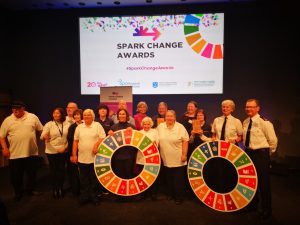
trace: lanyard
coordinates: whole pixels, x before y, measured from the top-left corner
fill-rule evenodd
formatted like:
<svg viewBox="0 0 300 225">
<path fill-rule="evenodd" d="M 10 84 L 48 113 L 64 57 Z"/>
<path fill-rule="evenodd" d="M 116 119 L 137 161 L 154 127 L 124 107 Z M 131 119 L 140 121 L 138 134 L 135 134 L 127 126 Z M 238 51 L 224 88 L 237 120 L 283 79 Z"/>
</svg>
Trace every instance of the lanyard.
<svg viewBox="0 0 300 225">
<path fill-rule="evenodd" d="M 56 121 L 55 122 L 55 123 L 58 129 L 61 136 L 62 138 L 63 134 L 63 122 L 62 124 L 62 128 L 61 131 Z"/>
</svg>

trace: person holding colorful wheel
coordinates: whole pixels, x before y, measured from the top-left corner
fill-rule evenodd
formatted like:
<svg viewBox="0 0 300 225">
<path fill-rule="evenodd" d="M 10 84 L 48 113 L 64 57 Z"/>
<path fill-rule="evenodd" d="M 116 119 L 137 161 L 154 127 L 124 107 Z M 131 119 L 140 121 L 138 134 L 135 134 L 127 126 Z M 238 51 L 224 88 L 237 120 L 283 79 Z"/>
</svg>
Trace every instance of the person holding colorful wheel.
<svg viewBox="0 0 300 225">
<path fill-rule="evenodd" d="M 131 146 L 126 146 L 125 148 L 121 149 L 114 153 L 112 162 L 112 166 L 113 170 L 117 176 L 122 178 L 123 179 L 130 179 L 134 177 L 134 169 L 135 161 L 134 161 L 137 153 L 137 149 Z M 118 122 L 112 126 L 110 131 L 107 133 L 111 136 L 112 136 L 114 135 L 116 131 L 124 129 L 135 129 L 135 126 L 128 122 L 130 117 L 129 112 L 125 109 L 119 109 L 116 114 Z M 131 200 L 131 198 L 129 198 L 117 196 L 116 201 L 124 201 Z"/>
<path fill-rule="evenodd" d="M 123 109 L 125 109 L 128 113 L 127 108 L 127 102 L 124 100 L 120 100 L 118 104 L 118 110 Z M 114 124 L 116 124 L 120 121 L 118 121 L 118 117 L 117 113 L 115 113 L 111 115 L 111 119 L 113 120 Z M 134 126 L 135 126 L 135 122 L 134 118 L 130 115 L 129 116 L 128 122 Z M 109 113 L 113 113 L 113 111 L 112 111 Z"/>
<path fill-rule="evenodd" d="M 223 101 L 222 100 L 221 107 L 222 113 L 223 115 L 214 119 L 212 126 L 212 139 L 213 141 L 218 140 L 222 140 L 227 141 L 231 143 L 236 143 L 240 142 L 242 138 L 243 130 L 241 121 L 233 116 L 232 115 L 232 114 L 235 109 L 235 104 L 231 99 L 227 99 Z"/>
<path fill-rule="evenodd" d="M 113 168 L 116 174 L 120 177 L 126 179 L 134 178 L 133 169 L 135 163 L 134 161 L 136 154 L 136 149 L 134 149 L 130 146 L 128 146 L 127 149 L 120 150 L 115 153 L 114 154 L 114 159 L 112 163 Z M 124 129 L 135 129 L 135 126 L 128 122 L 129 120 L 129 116 L 130 116 L 127 110 L 125 109 L 119 109 L 117 112 L 117 118 L 119 122 L 118 123 L 113 125 L 108 133 L 109 135 L 113 136 L 116 131 Z"/>
<path fill-rule="evenodd" d="M 232 115 L 235 109 L 235 105 L 234 101 L 230 99 L 222 100 L 221 107 L 222 113 L 223 115 L 214 119 L 212 126 L 212 141 L 219 140 L 223 140 L 237 145 L 242 139 L 243 130 L 241 121 L 233 116 Z M 222 179 L 216 179 L 212 182 L 217 189 L 223 192 L 228 189 L 231 183 L 236 183 L 236 177 L 226 168 L 220 168 L 219 164 L 214 162 L 209 165 L 212 167 L 208 170 L 211 172 L 215 172 L 217 177 L 221 178 L 225 177 L 225 183 L 221 182 Z"/>
<path fill-rule="evenodd" d="M 174 199 L 176 204 L 181 204 L 183 199 L 184 192 L 185 186 L 185 177 L 187 161 L 187 156 L 189 135 L 184 126 L 176 121 L 176 114 L 174 110 L 168 110 L 166 114 L 166 121 L 160 124 L 157 128 L 159 136 L 159 144 L 161 156 L 164 164 L 164 169 L 166 177 L 167 185 L 168 189 L 169 199 Z"/>
<path fill-rule="evenodd" d="M 94 155 L 97 154 L 98 147 L 102 141 L 106 136 L 103 128 L 100 123 L 94 121 L 95 119 L 95 115 L 92 109 L 85 109 L 83 113 L 83 117 L 84 123 L 78 125 L 75 130 L 72 155 L 71 160 L 74 163 L 78 163 L 80 174 L 80 198 L 79 203 L 82 205 L 90 201 L 92 201 L 97 206 L 100 202 L 97 196 L 97 179 L 94 170 Z"/>
<path fill-rule="evenodd" d="M 159 141 L 158 134 L 157 130 L 152 128 L 153 126 L 153 122 L 151 118 L 150 117 L 146 117 L 141 121 L 141 125 L 143 129 L 140 132 L 150 138 L 152 142 L 156 145 L 158 145 Z M 145 162 L 144 156 L 143 155 L 141 151 L 139 151 L 137 152 L 136 161 L 136 172 L 135 170 L 136 175 L 140 174 L 143 169 Z M 142 198 L 146 198 L 148 194 L 149 197 L 153 200 L 157 199 L 156 198 L 155 193 L 155 184 L 153 184 L 149 189 L 147 192 L 142 194 Z"/>
</svg>

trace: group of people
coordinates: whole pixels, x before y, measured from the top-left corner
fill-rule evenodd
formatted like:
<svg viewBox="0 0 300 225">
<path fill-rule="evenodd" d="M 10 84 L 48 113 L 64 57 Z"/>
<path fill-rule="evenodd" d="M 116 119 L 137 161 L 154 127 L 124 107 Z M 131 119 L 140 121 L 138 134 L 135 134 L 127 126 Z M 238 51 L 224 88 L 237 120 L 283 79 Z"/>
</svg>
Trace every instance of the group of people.
<svg viewBox="0 0 300 225">
<path fill-rule="evenodd" d="M 258 178 L 258 192 L 248 208 L 258 210 L 258 198 L 261 204 L 260 210 L 263 218 L 269 218 L 272 212 L 269 168 L 270 162 L 270 154 L 276 150 L 277 144 L 277 138 L 272 123 L 259 115 L 260 108 L 259 101 L 255 99 L 246 100 L 245 109 L 247 116 L 243 123 L 232 115 L 236 107 L 232 100 L 228 99 L 221 103 L 222 115 L 214 119 L 211 125 L 206 120 L 205 110 L 198 107 L 197 102 L 193 101 L 188 102 L 185 114 L 177 118 L 175 110 L 168 109 L 167 103 L 161 101 L 157 107 L 157 114 L 151 117 L 147 114 L 148 108 L 147 103 L 143 101 L 138 103 L 136 113 L 132 116 L 128 113 L 126 102 L 120 100 L 118 110 L 112 113 L 106 105 L 100 104 L 97 109 L 96 115 L 92 109 L 87 109 L 83 111 L 73 102 L 68 103 L 66 110 L 58 107 L 52 111 L 52 119 L 43 126 L 37 116 L 25 110 L 25 104 L 19 100 L 12 103 L 12 114 L 3 121 L 0 132 L 0 138 L 3 155 L 9 158 L 9 163 L 12 184 L 14 188 L 16 200 L 20 200 L 24 194 L 23 183 L 23 177 L 24 171 L 28 176 L 28 185 L 26 191 L 30 193 L 34 192 L 36 172 L 35 159 L 38 155 L 38 149 L 36 137 L 36 131 L 41 132 L 40 139 L 45 142 L 45 152 L 48 160 L 52 182 L 53 198 L 58 199 L 63 197 L 63 188 L 65 172 L 66 170 L 73 194 L 78 195 L 81 204 L 91 201 L 97 205 L 99 201 L 99 190 L 106 191 L 97 180 L 94 170 L 94 157 L 98 151 L 98 147 L 107 135 L 113 135 L 116 131 L 124 129 L 134 129 L 139 130 L 149 137 L 152 141 L 158 145 L 162 161 L 162 166 L 167 186 L 167 193 L 170 199 L 174 199 L 176 204 L 181 204 L 187 187 L 186 165 L 195 148 L 206 141 L 224 140 L 239 145 L 243 144 L 246 151 L 256 167 Z M 112 168 L 117 175 L 125 179 L 133 178 L 142 170 L 144 162 L 142 154 L 136 149 L 130 149 L 129 145 L 126 150 L 119 150 L 114 153 L 112 164 Z"/>
</svg>

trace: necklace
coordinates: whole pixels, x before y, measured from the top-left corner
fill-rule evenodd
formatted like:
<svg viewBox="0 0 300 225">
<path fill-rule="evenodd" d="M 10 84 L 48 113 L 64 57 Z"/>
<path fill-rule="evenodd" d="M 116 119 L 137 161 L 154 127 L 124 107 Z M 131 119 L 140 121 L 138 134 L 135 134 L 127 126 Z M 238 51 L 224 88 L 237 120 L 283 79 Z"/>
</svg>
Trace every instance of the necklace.
<svg viewBox="0 0 300 225">
<path fill-rule="evenodd" d="M 62 129 L 60 130 L 59 126 L 55 120 L 55 123 L 58 129 L 61 136 L 62 138 L 63 134 L 63 122 L 62 125 Z"/>
</svg>

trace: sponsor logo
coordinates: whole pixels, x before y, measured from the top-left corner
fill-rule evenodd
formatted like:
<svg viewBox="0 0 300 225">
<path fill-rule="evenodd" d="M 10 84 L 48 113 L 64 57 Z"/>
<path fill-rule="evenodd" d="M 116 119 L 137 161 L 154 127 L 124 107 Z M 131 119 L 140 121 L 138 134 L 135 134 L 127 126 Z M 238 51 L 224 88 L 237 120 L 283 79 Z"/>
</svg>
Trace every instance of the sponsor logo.
<svg viewBox="0 0 300 225">
<path fill-rule="evenodd" d="M 125 81 L 121 79 L 120 79 L 116 82 L 118 82 L 119 86 L 129 86 L 136 87 L 140 87 L 140 83 L 138 82 L 133 82 Z"/>
<path fill-rule="evenodd" d="M 190 87 L 210 87 L 215 85 L 215 81 L 213 80 L 203 80 L 201 81 L 191 81 L 187 82 L 187 86 Z"/>
</svg>

